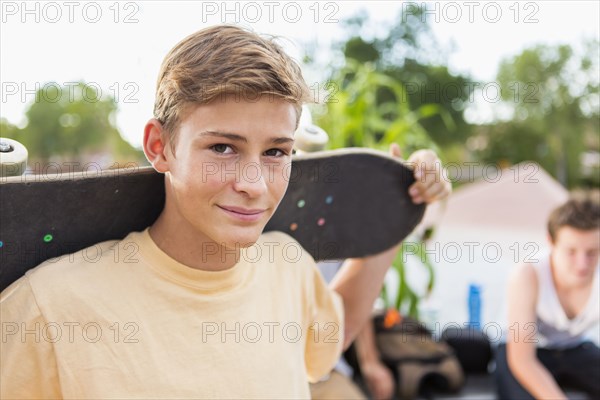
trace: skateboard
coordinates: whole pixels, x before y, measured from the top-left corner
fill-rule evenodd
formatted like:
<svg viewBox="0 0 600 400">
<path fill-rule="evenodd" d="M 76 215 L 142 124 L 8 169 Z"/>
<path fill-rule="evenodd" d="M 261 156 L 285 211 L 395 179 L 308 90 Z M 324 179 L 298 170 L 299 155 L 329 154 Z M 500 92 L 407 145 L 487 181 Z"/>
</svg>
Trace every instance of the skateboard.
<svg viewBox="0 0 600 400">
<path fill-rule="evenodd" d="M 164 176 L 156 172 L 150 167 L 131 168 L 73 173 L 10 176 L 0 178 L 0 291 L 19 278 L 29 269 L 51 258 L 69 254 L 103 241 L 124 238 L 129 232 L 143 230 L 154 222 L 163 208 L 165 199 Z M 264 231 L 282 231 L 292 236 L 317 260 L 329 260 L 372 255 L 389 248 L 406 237 L 421 220 L 426 206 L 413 204 L 407 190 L 414 181 L 412 170 L 399 160 L 379 151 L 364 149 L 344 149 L 293 155 L 288 189 L 277 210 Z"/>
</svg>

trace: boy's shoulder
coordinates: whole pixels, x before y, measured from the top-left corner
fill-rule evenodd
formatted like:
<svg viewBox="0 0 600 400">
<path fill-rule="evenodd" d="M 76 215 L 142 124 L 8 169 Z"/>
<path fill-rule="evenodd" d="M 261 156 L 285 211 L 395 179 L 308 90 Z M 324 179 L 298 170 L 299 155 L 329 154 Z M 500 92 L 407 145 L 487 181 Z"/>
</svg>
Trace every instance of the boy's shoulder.
<svg viewBox="0 0 600 400">
<path fill-rule="evenodd" d="M 530 259 L 525 262 L 515 265 L 509 275 L 509 283 L 513 286 L 519 285 L 520 286 L 532 286 L 536 288 L 539 284 L 544 284 L 543 276 L 550 273 L 550 257 L 551 255 L 550 250 L 546 249 L 535 255 L 535 258 Z"/>
<path fill-rule="evenodd" d="M 46 297 L 56 296 L 60 297 L 68 292 L 73 297 L 91 295 L 98 296 L 113 291 L 115 287 L 120 287 L 125 282 L 137 281 L 144 272 L 146 264 L 151 263 L 152 253 L 145 250 L 143 246 L 149 246 L 144 232 L 132 232 L 123 239 L 100 242 L 78 251 L 51 259 L 26 272 L 25 277 L 34 294 Z M 291 236 L 283 232 L 270 231 L 262 234 L 255 244 L 243 250 L 243 255 L 248 264 L 254 265 L 253 270 L 268 274 L 272 280 L 286 276 L 301 280 L 312 280 L 317 265 L 311 255 Z"/>
<path fill-rule="evenodd" d="M 139 243 L 137 239 L 141 232 L 132 232 L 123 239 L 119 240 L 111 240 L 97 243 L 71 253 L 52 258 L 27 271 L 25 276 L 34 291 L 38 288 L 49 288 L 53 291 L 72 290 L 74 286 L 88 282 L 98 282 L 99 278 L 104 277 L 117 270 L 120 264 L 136 262 L 136 257 L 139 250 Z"/>
<path fill-rule="evenodd" d="M 535 264 L 529 263 L 523 263 L 517 266 L 510 272 L 508 283 L 508 297 L 509 303 L 513 304 L 513 308 L 524 310 L 528 310 L 528 312 L 533 313 L 538 304 L 539 284 L 538 273 L 537 275 Z"/>
</svg>

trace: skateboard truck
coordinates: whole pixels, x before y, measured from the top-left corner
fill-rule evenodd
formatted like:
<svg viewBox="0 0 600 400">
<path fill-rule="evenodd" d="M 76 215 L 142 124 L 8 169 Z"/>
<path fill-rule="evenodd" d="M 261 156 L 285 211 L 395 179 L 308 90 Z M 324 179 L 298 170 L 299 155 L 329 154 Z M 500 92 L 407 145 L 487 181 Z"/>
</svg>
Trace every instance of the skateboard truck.
<svg viewBox="0 0 600 400">
<path fill-rule="evenodd" d="M 14 150 L 12 146 L 7 142 L 3 140 L 0 140 L 0 152 L 5 153 L 11 152 Z"/>
<path fill-rule="evenodd" d="M 308 152 L 323 151 L 329 139 L 328 134 L 318 126 L 310 124 L 299 127 L 295 134 L 295 147 L 297 151 L 301 153 L 305 152 L 310 153 Z"/>
<path fill-rule="evenodd" d="M 312 123 L 312 116 L 308 106 L 303 106 L 303 111 L 299 126 L 295 133 L 295 143 L 294 147 L 297 154 L 308 153 L 324 150 L 329 140 L 328 134 L 320 127 Z"/>
<path fill-rule="evenodd" d="M 20 143 L 14 140 L 6 138 L 0 138 L 0 177 L 16 176 L 21 175 L 24 173 L 27 167 L 27 161 L 28 153 L 26 148 Z"/>
</svg>

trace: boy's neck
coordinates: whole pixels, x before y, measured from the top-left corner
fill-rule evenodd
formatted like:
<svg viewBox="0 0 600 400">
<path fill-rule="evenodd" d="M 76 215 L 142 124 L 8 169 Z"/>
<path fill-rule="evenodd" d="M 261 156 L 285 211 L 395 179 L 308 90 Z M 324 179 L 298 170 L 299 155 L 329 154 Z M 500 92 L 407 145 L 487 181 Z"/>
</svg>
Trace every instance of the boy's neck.
<svg viewBox="0 0 600 400">
<path fill-rule="evenodd" d="M 154 224 L 150 227 L 149 232 L 152 239 L 159 248 L 170 257 L 180 263 L 192 268 L 208 271 L 219 271 L 228 269 L 237 264 L 240 258 L 240 249 L 231 249 L 217 243 L 194 229 L 183 221 L 178 222 L 166 215 L 165 209 Z"/>
</svg>

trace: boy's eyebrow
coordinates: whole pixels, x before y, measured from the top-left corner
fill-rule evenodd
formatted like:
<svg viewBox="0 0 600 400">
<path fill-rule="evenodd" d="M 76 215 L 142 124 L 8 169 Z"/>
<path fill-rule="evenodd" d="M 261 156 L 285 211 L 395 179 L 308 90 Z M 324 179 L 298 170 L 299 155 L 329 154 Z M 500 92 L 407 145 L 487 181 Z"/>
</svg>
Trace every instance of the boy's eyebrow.
<svg viewBox="0 0 600 400">
<path fill-rule="evenodd" d="M 277 144 L 293 143 L 295 141 L 293 138 L 285 137 L 280 137 L 278 138 L 273 138 L 271 141 L 272 143 Z"/>
<path fill-rule="evenodd" d="M 236 134 L 217 131 L 204 131 L 198 135 L 202 137 L 207 136 L 220 137 L 229 139 L 235 141 L 241 141 L 247 143 L 247 139 L 244 137 L 240 135 Z"/>
<path fill-rule="evenodd" d="M 235 141 L 240 141 L 246 143 L 248 142 L 245 137 L 237 134 L 217 131 L 204 131 L 198 136 L 209 136 L 226 138 Z M 282 144 L 291 142 L 295 142 L 293 138 L 285 137 L 279 137 L 271 139 L 271 142 L 275 144 Z"/>
</svg>

